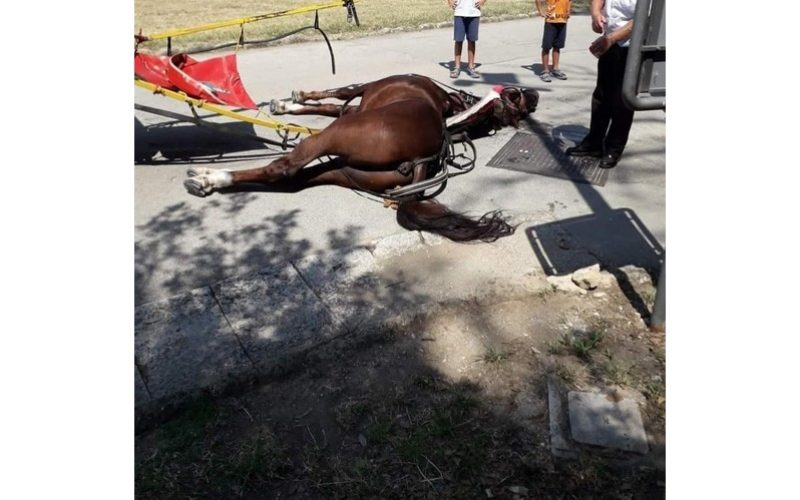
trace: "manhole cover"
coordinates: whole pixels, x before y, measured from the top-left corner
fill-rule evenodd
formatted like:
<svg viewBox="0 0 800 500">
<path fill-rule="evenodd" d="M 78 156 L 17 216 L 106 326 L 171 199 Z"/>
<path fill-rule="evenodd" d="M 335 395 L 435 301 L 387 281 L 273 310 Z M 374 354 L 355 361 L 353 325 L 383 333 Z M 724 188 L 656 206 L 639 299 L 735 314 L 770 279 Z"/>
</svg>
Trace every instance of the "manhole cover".
<svg viewBox="0 0 800 500">
<path fill-rule="evenodd" d="M 608 178 L 609 170 L 598 167 L 599 159 L 586 157 L 576 158 L 567 156 L 558 144 L 552 138 L 543 135 L 517 132 L 486 165 L 492 167 L 543 175 L 586 183 L 599 186 L 604 186 Z"/>
</svg>

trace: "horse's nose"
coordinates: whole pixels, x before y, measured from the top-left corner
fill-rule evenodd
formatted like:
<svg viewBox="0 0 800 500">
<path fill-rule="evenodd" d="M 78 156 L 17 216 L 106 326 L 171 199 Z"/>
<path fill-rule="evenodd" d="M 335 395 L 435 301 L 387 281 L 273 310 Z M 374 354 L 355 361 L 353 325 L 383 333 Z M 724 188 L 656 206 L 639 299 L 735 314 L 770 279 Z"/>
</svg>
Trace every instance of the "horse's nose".
<svg viewBox="0 0 800 500">
<path fill-rule="evenodd" d="M 534 89 L 526 89 L 525 93 L 526 97 L 528 111 L 531 113 L 534 112 L 538 104 L 539 96 L 539 92 Z"/>
</svg>

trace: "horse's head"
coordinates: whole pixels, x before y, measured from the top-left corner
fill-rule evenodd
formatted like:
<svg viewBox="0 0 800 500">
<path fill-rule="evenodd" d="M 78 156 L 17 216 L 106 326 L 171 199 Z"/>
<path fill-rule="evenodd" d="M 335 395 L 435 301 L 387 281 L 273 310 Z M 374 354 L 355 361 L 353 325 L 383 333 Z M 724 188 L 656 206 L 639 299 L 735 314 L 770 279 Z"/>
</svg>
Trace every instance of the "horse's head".
<svg viewBox="0 0 800 500">
<path fill-rule="evenodd" d="M 499 86 L 494 88 L 500 96 L 499 103 L 494 109 L 494 116 L 501 126 L 507 126 L 512 125 L 516 127 L 520 121 L 535 111 L 538 104 L 539 94 L 535 89 L 529 89 L 513 86 L 509 86 L 498 88 Z"/>
<path fill-rule="evenodd" d="M 457 115 L 447 118 L 448 131 L 456 132 L 466 129 L 470 131 L 473 137 L 484 135 L 507 126 L 518 126 L 519 121 L 535 111 L 538 104 L 539 95 L 536 90 L 510 86 L 504 87 L 497 85 L 481 99 L 471 94 L 463 92 L 449 94 L 451 108 L 459 111 Z"/>
</svg>

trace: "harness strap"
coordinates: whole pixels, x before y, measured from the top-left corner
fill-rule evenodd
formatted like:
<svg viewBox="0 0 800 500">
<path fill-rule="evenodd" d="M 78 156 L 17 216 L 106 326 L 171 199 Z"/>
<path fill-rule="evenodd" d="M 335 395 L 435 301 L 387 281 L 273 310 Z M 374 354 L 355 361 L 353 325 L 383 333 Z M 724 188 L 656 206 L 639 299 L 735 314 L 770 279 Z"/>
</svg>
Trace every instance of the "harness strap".
<svg viewBox="0 0 800 500">
<path fill-rule="evenodd" d="M 449 151 L 453 151 L 453 142 L 452 137 L 445 127 L 443 122 L 443 137 L 442 146 L 440 150 L 437 154 L 422 158 L 404 162 L 399 165 L 397 169 L 402 175 L 408 175 L 414 170 L 417 165 L 434 161 L 436 162 L 437 170 L 440 170 L 442 164 L 452 157 Z"/>
</svg>

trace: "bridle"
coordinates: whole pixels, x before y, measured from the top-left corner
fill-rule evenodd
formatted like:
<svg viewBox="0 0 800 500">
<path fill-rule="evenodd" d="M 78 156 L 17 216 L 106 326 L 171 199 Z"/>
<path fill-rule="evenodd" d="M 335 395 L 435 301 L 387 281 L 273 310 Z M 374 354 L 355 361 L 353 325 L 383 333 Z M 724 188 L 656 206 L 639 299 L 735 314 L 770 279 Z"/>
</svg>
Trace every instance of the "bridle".
<svg viewBox="0 0 800 500">
<path fill-rule="evenodd" d="M 507 118 L 513 126 L 517 126 L 520 118 L 527 114 L 527 98 L 523 89 L 517 86 L 511 86 L 509 87 L 504 87 L 500 94 L 500 101 L 501 105 L 496 115 L 499 118 Z M 516 102 L 512 98 L 515 94 L 517 97 Z"/>
</svg>

